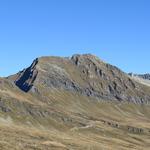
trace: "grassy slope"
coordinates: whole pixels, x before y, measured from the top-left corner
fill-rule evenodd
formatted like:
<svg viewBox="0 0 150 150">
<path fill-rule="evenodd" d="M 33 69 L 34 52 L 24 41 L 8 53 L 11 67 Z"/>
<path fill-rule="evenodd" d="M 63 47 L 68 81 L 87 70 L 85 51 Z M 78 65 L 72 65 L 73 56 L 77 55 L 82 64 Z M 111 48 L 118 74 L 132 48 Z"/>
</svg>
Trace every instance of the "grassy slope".
<svg viewBox="0 0 150 150">
<path fill-rule="evenodd" d="M 103 149 L 110 150 L 115 149 L 121 150 L 132 149 L 141 149 L 148 150 L 150 146 L 150 127 L 150 110 L 148 105 L 140 105 L 124 103 L 112 102 L 111 101 L 107 102 L 101 101 L 97 102 L 94 98 L 90 98 L 64 91 L 54 89 L 50 91 L 45 91 L 44 96 L 49 97 L 45 99 L 41 97 L 37 98 L 30 94 L 23 93 L 16 88 L 12 89 L 8 83 L 6 90 L 0 90 L 0 94 L 2 99 L 1 101 L 5 101 L 5 105 L 8 106 L 11 112 L 5 112 L 1 110 L 0 125 L 0 149 L 5 150 L 11 149 L 12 150 L 28 149 L 55 150 L 71 149 L 80 150 L 86 149 L 93 150 L 91 149 L 98 150 Z M 144 131 L 142 133 L 130 131 L 128 130 L 128 126 L 135 127 Z"/>
</svg>

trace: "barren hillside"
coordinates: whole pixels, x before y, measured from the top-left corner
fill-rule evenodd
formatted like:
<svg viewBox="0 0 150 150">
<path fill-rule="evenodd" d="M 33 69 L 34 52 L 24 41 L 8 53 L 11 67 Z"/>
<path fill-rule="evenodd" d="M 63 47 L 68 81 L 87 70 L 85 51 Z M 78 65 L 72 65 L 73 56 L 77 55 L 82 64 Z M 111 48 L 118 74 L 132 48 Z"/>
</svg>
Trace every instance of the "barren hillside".
<svg viewBox="0 0 150 150">
<path fill-rule="evenodd" d="M 43 57 L 35 59 L 30 67 L 14 75 L 0 79 L 0 149 L 5 150 L 35 149 L 42 150 L 91 150 L 130 150 L 148 150 L 150 146 L 150 111 L 149 107 L 150 97 L 150 87 L 140 83 L 133 79 L 128 75 L 116 67 L 104 62 L 95 56 L 93 55 L 87 54 L 85 55 L 74 55 L 70 58 L 52 57 Z"/>
</svg>

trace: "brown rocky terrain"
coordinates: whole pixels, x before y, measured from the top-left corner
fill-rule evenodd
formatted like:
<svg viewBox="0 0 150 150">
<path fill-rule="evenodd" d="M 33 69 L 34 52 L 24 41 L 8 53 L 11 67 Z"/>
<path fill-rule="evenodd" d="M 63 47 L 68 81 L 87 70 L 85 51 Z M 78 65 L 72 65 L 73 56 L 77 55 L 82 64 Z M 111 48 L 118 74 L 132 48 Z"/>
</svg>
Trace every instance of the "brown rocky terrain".
<svg viewBox="0 0 150 150">
<path fill-rule="evenodd" d="M 74 55 L 70 58 L 54 57 L 43 57 L 35 59 L 30 67 L 14 75 L 4 78 L 0 78 L 0 149 L 5 150 L 11 149 L 18 150 L 22 149 L 55 150 L 84 150 L 101 150 L 126 150 L 130 149 L 143 150 L 148 150 L 150 146 L 150 111 L 149 107 L 150 97 L 150 87 L 140 83 L 133 79 L 127 74 L 116 67 L 104 62 L 94 55 L 87 54 L 85 55 Z"/>
</svg>

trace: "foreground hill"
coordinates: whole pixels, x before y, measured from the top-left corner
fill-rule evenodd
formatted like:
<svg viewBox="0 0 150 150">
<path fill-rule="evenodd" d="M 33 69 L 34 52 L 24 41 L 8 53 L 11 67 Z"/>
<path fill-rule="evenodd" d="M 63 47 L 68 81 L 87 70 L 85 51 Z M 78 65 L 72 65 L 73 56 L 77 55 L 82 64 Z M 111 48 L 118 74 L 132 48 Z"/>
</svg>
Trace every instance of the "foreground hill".
<svg viewBox="0 0 150 150">
<path fill-rule="evenodd" d="M 84 150 L 91 149 L 98 150 L 102 149 L 107 150 L 127 150 L 131 149 L 142 150 L 140 149 L 148 150 L 150 146 L 150 111 L 149 107 L 150 97 L 150 88 L 147 86 L 137 82 L 119 69 L 111 65 L 104 62 L 95 56 L 87 54 L 89 55 L 75 55 L 70 58 L 52 57 L 42 57 L 35 60 L 29 68 L 25 69 L 17 74 L 9 77 L 0 79 L 0 149 L 7 150 L 33 149 L 50 150 Z"/>
</svg>

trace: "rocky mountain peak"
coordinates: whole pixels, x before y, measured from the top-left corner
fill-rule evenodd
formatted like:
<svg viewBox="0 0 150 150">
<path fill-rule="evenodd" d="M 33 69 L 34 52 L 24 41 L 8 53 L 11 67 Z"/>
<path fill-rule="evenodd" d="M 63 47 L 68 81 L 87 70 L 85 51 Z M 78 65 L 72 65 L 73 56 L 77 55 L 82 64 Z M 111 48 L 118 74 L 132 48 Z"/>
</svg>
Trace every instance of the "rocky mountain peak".
<svg viewBox="0 0 150 150">
<path fill-rule="evenodd" d="M 76 65 L 79 65 L 84 62 L 91 61 L 91 62 L 102 61 L 96 56 L 91 54 L 87 54 L 79 55 L 81 54 L 76 54 L 72 56 L 71 59 Z"/>
<path fill-rule="evenodd" d="M 105 63 L 97 57 L 93 55 L 89 54 L 80 55 L 76 54 L 70 58 L 54 57 L 42 57 L 35 60 L 30 67 L 22 71 L 15 75 L 15 83 L 19 88 L 25 92 L 33 92 L 40 93 L 42 96 L 43 91 L 48 91 L 54 88 L 60 90 L 68 91 L 72 92 L 91 97 L 95 97 L 99 100 L 101 99 L 110 100 L 129 101 L 137 103 L 146 102 L 150 100 L 149 91 L 145 91 L 145 89 L 138 83 L 133 80 L 125 73 L 116 67 L 109 64 Z"/>
</svg>

